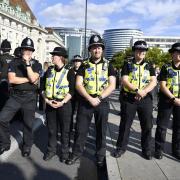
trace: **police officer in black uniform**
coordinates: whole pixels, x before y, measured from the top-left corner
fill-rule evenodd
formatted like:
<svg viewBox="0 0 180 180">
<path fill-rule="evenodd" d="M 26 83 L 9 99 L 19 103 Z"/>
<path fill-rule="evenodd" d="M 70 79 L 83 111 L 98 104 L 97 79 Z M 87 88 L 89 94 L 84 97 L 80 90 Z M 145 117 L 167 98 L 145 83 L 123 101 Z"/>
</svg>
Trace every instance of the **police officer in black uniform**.
<svg viewBox="0 0 180 180">
<path fill-rule="evenodd" d="M 14 58 L 21 58 L 22 56 L 22 54 L 21 47 L 16 47 L 13 54 L 14 56 Z"/>
<path fill-rule="evenodd" d="M 116 144 L 117 148 L 114 154 L 115 158 L 119 157 L 126 151 L 129 137 L 130 129 L 134 118 L 137 111 L 142 131 L 141 135 L 141 139 L 142 153 L 143 157 L 148 160 L 152 159 L 151 148 L 151 142 L 152 120 L 152 113 L 153 109 L 151 92 L 154 88 L 156 86 L 156 82 L 155 71 L 152 65 L 145 60 L 146 51 L 148 50 L 147 45 L 145 41 L 136 41 L 132 49 L 134 52 L 134 58 L 124 63 L 121 74 L 122 80 L 121 103 L 121 121 L 119 129 L 119 136 Z"/>
<path fill-rule="evenodd" d="M 74 117 L 75 113 L 78 108 L 80 97 L 78 92 L 76 91 L 75 90 L 74 97 L 73 95 L 71 102 L 72 106 L 72 110 L 71 123 L 70 130 L 72 133 L 75 129 L 74 121 Z M 73 66 L 72 70 L 73 70 L 75 75 L 77 74 L 78 70 L 81 65 L 83 61 L 83 58 L 79 55 L 75 55 L 73 58 L 72 63 L 73 61 Z"/>
<path fill-rule="evenodd" d="M 88 49 L 91 55 L 90 59 L 85 60 L 82 65 L 79 69 L 77 73 L 76 82 L 76 88 L 80 95 L 82 96 L 80 101 L 78 110 L 77 115 L 77 129 L 75 133 L 75 142 L 72 153 L 69 160 L 65 162 L 69 165 L 73 164 L 79 159 L 83 152 L 89 127 L 94 114 L 95 119 L 96 129 L 96 148 L 97 166 L 103 166 L 105 158 L 106 150 L 106 133 L 108 117 L 109 109 L 109 105 L 107 97 L 110 95 L 115 88 L 115 72 L 112 66 L 103 56 L 103 51 L 105 47 L 102 38 L 98 35 L 92 35 L 90 39 Z"/>
<path fill-rule="evenodd" d="M 3 53 L 4 54 L 0 55 L 0 110 L 2 109 L 5 103 L 9 97 L 9 91 L 8 74 L 8 67 L 9 63 L 13 60 L 13 56 L 11 55 L 10 54 L 11 46 L 10 42 L 6 39 L 1 43 L 1 46 L 0 51 L 1 49 Z"/>
<path fill-rule="evenodd" d="M 54 156 L 56 155 L 57 151 L 57 135 L 60 129 L 61 135 L 61 149 L 60 162 L 64 162 L 68 159 L 69 155 L 69 143 L 70 127 L 72 110 L 71 106 L 71 102 L 70 100 L 74 94 L 75 84 L 75 76 L 73 70 L 69 68 L 66 64 L 67 52 L 65 48 L 61 47 L 55 47 L 53 52 L 51 52 L 52 56 L 52 62 L 54 65 L 49 67 L 45 74 L 44 79 L 44 89 L 43 96 L 46 103 L 47 104 L 46 109 L 46 113 L 48 132 L 48 144 L 47 151 L 43 159 L 46 161 L 50 160 Z"/>
<path fill-rule="evenodd" d="M 172 139 L 172 150 L 173 156 L 177 158 L 178 159 L 180 159 L 180 42 L 176 42 L 178 43 L 173 44 L 170 50 L 168 51 L 170 52 L 172 56 L 172 60 L 171 62 L 164 65 L 163 66 L 160 73 L 160 86 L 159 101 L 158 108 L 157 127 L 155 137 L 155 156 L 158 160 L 163 158 L 164 145 L 166 136 L 166 133 L 169 121 L 171 114 L 173 114 L 173 119 L 172 132 L 173 130 Z"/>
<path fill-rule="evenodd" d="M 35 117 L 36 99 L 37 84 L 39 77 L 39 75 L 42 69 L 41 64 L 36 60 L 32 58 L 32 54 L 35 50 L 33 41 L 27 37 L 22 41 L 21 46 L 22 54 L 22 58 L 16 59 L 9 64 L 8 75 L 9 82 L 12 86 L 13 91 L 10 96 L 8 100 L 0 113 L 0 154 L 5 153 L 3 152 L 9 150 L 10 146 L 10 140 L 9 123 L 10 121 L 18 110 L 21 109 L 23 117 L 24 123 L 23 133 L 23 137 L 22 156 L 27 157 L 29 156 L 31 151 L 31 147 L 33 143 L 33 136 L 32 129 L 33 121 Z"/>
</svg>

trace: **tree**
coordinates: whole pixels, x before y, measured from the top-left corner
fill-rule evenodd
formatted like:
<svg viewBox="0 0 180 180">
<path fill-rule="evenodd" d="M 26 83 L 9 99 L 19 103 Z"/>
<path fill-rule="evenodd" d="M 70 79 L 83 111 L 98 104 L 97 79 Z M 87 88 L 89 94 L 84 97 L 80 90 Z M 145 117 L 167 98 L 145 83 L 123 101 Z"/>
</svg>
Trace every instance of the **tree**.
<svg viewBox="0 0 180 180">
<path fill-rule="evenodd" d="M 146 59 L 147 59 L 154 64 L 155 64 L 155 66 L 161 67 L 163 64 L 169 62 L 171 58 L 171 55 L 167 52 L 163 52 L 162 49 L 161 49 L 157 47 L 151 47 L 153 48 L 149 48 L 148 52 L 147 50 Z M 132 57 L 133 52 L 132 52 L 131 48 L 128 48 L 123 51 L 118 52 L 112 57 L 112 61 L 111 61 L 113 65 L 116 69 L 120 69 L 122 66 L 124 62 L 124 60 L 128 59 L 128 58 Z"/>
</svg>

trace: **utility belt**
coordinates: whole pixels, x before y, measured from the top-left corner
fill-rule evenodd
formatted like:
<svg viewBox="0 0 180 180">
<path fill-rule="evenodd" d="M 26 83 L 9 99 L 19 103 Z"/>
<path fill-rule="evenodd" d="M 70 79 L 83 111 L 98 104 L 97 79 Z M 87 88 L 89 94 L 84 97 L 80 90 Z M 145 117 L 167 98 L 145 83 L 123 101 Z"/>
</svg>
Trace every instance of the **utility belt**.
<svg viewBox="0 0 180 180">
<path fill-rule="evenodd" d="M 120 98 L 125 99 L 132 101 L 136 101 L 135 98 L 136 94 L 134 93 L 127 92 L 123 90 L 121 92 Z M 152 94 L 150 93 L 149 93 L 142 99 L 150 98 L 148 97 L 152 98 Z"/>
<path fill-rule="evenodd" d="M 94 94 L 88 94 L 92 97 L 95 98 L 99 96 L 100 95 Z"/>
<path fill-rule="evenodd" d="M 95 98 L 101 95 L 93 94 L 89 94 L 91 97 Z M 100 101 L 104 102 L 108 101 L 108 97 L 104 98 Z"/>
<path fill-rule="evenodd" d="M 20 95 L 30 94 L 34 94 L 38 91 L 34 90 L 21 90 L 11 89 L 11 93 L 13 94 Z"/>
<path fill-rule="evenodd" d="M 63 99 L 53 98 L 48 98 L 48 100 L 53 100 L 59 102 L 63 101 Z"/>
</svg>

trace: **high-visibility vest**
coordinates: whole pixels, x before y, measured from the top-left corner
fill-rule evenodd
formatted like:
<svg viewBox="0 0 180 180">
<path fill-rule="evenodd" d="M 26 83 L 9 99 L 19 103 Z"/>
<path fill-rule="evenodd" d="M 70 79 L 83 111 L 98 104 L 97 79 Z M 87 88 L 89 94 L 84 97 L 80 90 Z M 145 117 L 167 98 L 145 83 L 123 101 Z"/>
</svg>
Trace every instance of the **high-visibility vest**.
<svg viewBox="0 0 180 180">
<path fill-rule="evenodd" d="M 84 63 L 85 67 L 85 74 L 83 84 L 84 82 L 84 86 L 88 94 L 95 95 L 101 95 L 102 91 L 108 86 L 108 68 L 109 64 L 107 60 L 105 59 L 103 59 L 103 63 L 95 64 L 92 63 L 88 60 L 87 59 Z"/>
<path fill-rule="evenodd" d="M 69 91 L 69 81 L 67 80 L 67 76 L 69 69 L 68 69 L 65 67 L 64 66 L 60 72 L 57 72 L 54 67 L 50 67 L 50 73 L 49 73 L 47 78 L 46 79 L 46 87 L 45 94 L 47 98 L 52 99 L 64 99 L 64 98 L 67 94 Z"/>
<path fill-rule="evenodd" d="M 167 87 L 171 92 L 174 96 L 179 98 L 180 96 L 180 70 L 177 70 L 172 67 L 172 64 L 169 63 L 165 65 L 167 72 L 167 85 L 166 85 Z"/>
<path fill-rule="evenodd" d="M 149 64 L 148 62 L 144 62 L 142 65 L 133 63 L 134 62 L 130 61 L 128 63 L 129 75 L 128 79 L 130 83 L 131 83 L 136 87 L 141 90 L 142 89 L 148 85 L 150 81 L 150 77 Z M 133 91 L 130 91 L 128 88 L 124 87 L 123 86 L 124 90 L 124 91 L 132 93 L 137 93 Z"/>
</svg>

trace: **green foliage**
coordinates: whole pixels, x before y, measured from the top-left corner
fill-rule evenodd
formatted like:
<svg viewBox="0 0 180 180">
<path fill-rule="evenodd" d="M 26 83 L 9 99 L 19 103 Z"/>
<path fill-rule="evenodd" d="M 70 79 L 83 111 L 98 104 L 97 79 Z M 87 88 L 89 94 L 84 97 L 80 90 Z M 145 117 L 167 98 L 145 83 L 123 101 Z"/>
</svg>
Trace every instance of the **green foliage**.
<svg viewBox="0 0 180 180">
<path fill-rule="evenodd" d="M 171 59 L 171 55 L 168 53 L 163 52 L 160 48 L 154 47 L 153 48 L 149 48 L 148 52 L 147 50 L 146 59 L 147 59 L 157 66 L 160 67 L 165 63 L 169 62 Z M 121 68 L 125 60 L 131 57 L 132 57 L 133 53 L 131 49 L 132 48 L 128 48 L 123 51 L 118 52 L 113 56 L 111 61 L 114 67 L 118 69 L 122 69 Z"/>
</svg>

